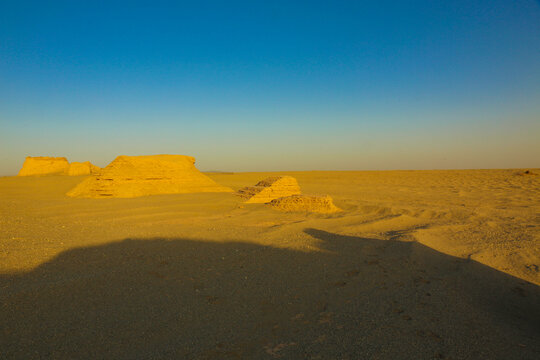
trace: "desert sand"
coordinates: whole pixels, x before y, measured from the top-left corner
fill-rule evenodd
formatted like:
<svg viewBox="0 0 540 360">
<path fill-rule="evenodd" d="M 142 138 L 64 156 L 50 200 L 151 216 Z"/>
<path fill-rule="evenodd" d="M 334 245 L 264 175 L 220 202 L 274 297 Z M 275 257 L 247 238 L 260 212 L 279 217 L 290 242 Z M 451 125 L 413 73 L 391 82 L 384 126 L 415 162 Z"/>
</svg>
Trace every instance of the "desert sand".
<svg viewBox="0 0 540 360">
<path fill-rule="evenodd" d="M 287 175 L 296 178 L 304 194 L 328 194 L 341 211 L 329 214 L 279 211 L 266 204 L 245 204 L 243 198 L 227 192 L 158 195 L 133 198 L 71 198 L 65 194 L 85 180 L 85 176 L 2 177 L 0 181 L 0 359 L 164 359 L 538 359 L 540 355 L 540 179 L 539 170 L 531 169 L 527 175 L 523 170 L 299 172 L 262 173 L 207 173 L 213 182 L 236 191 L 269 177 Z"/>
</svg>

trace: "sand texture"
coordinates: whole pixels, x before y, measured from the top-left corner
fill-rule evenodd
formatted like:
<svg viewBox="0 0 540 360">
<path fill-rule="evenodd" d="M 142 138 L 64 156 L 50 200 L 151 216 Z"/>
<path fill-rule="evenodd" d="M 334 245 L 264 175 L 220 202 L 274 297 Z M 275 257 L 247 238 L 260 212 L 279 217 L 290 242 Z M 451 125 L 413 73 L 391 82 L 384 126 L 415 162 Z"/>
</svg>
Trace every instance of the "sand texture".
<svg viewBox="0 0 540 360">
<path fill-rule="evenodd" d="M 244 204 L 245 199 L 226 192 L 172 194 L 130 198 L 74 198 L 64 195 L 86 178 L 82 176 L 0 177 L 0 359 L 495 359 L 539 359 L 540 349 L 540 177 L 536 168 L 525 174 L 524 170 L 310 172 L 268 173 L 212 173 L 198 176 L 237 191 L 266 177 L 293 176 L 306 194 L 328 194 L 342 211 L 329 214 L 278 211 L 265 204 Z M 126 167 L 138 181 L 167 181 L 145 179 L 130 158 L 121 157 L 80 190 L 94 196 L 100 179 L 113 179 L 103 189 L 113 194 L 139 195 L 144 192 L 127 184 Z M 165 159 L 159 163 L 148 161 L 145 172 L 169 166 L 171 180 L 179 174 L 178 164 L 193 170 L 191 158 Z"/>
<path fill-rule="evenodd" d="M 238 191 L 238 195 L 246 199 L 245 203 L 268 203 L 273 200 L 279 198 L 299 194 L 301 193 L 297 180 L 293 177 L 289 176 L 273 176 L 260 181 L 254 186 L 244 187 Z"/>
<path fill-rule="evenodd" d="M 310 212 L 326 214 L 340 211 L 340 209 L 335 206 L 330 196 L 296 195 L 291 195 L 293 196 L 284 197 L 272 200 L 269 204 L 272 208 L 282 211 L 293 212 Z"/>
<path fill-rule="evenodd" d="M 160 194 L 215 192 L 231 192 L 232 190 L 217 183 L 197 170 L 194 165 L 195 158 L 182 155 L 150 155 L 148 156 L 119 156 L 107 166 L 93 176 L 88 178 L 67 193 L 68 196 L 75 197 L 98 198 L 108 197 L 117 198 L 128 198 Z"/>
<path fill-rule="evenodd" d="M 34 157 L 28 156 L 25 160 L 21 169 L 19 172 L 18 176 L 34 176 L 56 174 L 64 173 L 68 170 L 69 166 L 68 160 L 64 157 Z"/>
</svg>

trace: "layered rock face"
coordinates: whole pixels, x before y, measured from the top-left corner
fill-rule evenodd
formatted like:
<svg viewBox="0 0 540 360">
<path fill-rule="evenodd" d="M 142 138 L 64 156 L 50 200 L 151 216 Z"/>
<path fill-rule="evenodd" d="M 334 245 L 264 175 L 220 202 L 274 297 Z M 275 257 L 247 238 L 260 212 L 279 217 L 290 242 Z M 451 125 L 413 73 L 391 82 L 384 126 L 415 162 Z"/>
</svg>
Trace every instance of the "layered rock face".
<svg viewBox="0 0 540 360">
<path fill-rule="evenodd" d="M 301 194 L 299 186 L 296 179 L 290 176 L 280 176 L 276 177 L 270 177 L 261 181 L 254 186 L 246 187 L 238 191 L 238 195 L 246 199 L 245 203 L 267 203 L 275 199 L 292 195 Z"/>
<path fill-rule="evenodd" d="M 154 155 L 150 156 L 119 156 L 111 163 L 96 174 L 86 179 L 66 194 L 73 197 L 99 198 L 110 197 L 127 198 L 160 194 L 211 192 L 231 192 L 232 190 L 218 184 L 200 172 L 194 166 L 195 158 L 182 155 Z"/>
<path fill-rule="evenodd" d="M 337 212 L 342 210 L 333 204 L 332 198 L 329 195 L 323 196 L 294 195 L 292 196 L 284 197 L 272 200 L 269 204 L 272 207 L 278 210 L 290 212 L 309 212 L 322 213 L 324 214 Z"/>
<path fill-rule="evenodd" d="M 80 162 L 74 162 L 70 163 L 68 168 L 65 173 L 67 175 L 72 176 L 87 175 L 94 174 L 98 173 L 101 168 L 96 166 L 92 164 L 88 161 L 82 163 Z"/>
<path fill-rule="evenodd" d="M 34 176 L 38 175 L 61 174 L 66 172 L 69 166 L 68 160 L 64 157 L 35 157 L 27 156 L 23 165 L 23 166 L 17 176 Z"/>
<path fill-rule="evenodd" d="M 245 203 L 265 203 L 277 210 L 292 212 L 311 212 L 327 214 L 342 211 L 334 205 L 331 196 L 321 196 L 301 195 L 301 191 L 296 179 L 290 176 L 279 176 L 277 177 L 271 177 L 261 181 L 254 186 L 246 187 L 238 191 L 237 194 L 246 199 Z"/>
<path fill-rule="evenodd" d="M 96 173 L 101 169 L 87 161 L 83 163 L 79 162 L 75 162 L 69 163 L 65 157 L 32 157 L 28 156 L 25 161 L 22 168 L 17 176 L 28 176 L 51 175 L 51 174 L 76 176 L 81 175 L 88 175 Z"/>
</svg>

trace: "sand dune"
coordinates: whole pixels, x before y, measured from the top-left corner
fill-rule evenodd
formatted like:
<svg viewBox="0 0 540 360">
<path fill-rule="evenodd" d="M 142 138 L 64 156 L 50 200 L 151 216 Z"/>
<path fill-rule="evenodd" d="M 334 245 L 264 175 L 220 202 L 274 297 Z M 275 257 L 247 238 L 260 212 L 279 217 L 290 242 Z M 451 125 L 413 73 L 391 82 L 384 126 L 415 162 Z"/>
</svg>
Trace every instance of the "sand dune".
<svg viewBox="0 0 540 360">
<path fill-rule="evenodd" d="M 311 359 L 366 358 L 536 359 L 540 351 L 540 218 L 540 177 L 515 170 L 470 170 L 464 171 L 305 172 L 273 173 L 205 174 L 215 182 L 236 191 L 269 176 L 289 175 L 297 179 L 304 194 L 329 194 L 342 211 L 330 214 L 280 212 L 264 204 L 244 204 L 243 199 L 228 193 L 171 194 L 124 199 L 69 198 L 64 195 L 85 177 L 0 177 L 0 341 L 0 358 L 126 358 L 248 359 L 257 358 Z"/>
</svg>

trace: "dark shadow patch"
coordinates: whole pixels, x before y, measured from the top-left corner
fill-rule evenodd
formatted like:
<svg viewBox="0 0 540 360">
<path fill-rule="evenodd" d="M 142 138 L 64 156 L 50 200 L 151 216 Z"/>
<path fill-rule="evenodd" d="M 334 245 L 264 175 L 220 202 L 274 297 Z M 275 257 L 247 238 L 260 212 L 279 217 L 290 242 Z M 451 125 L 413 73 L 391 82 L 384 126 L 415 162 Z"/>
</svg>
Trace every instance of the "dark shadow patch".
<svg viewBox="0 0 540 360">
<path fill-rule="evenodd" d="M 306 253 L 239 242 L 217 243 L 195 239 L 129 239 L 104 245 L 69 250 L 31 271 L 15 275 L 0 275 L 0 359 L 83 358 L 145 359 L 152 358 L 209 359 L 254 359 L 365 358 L 481 358 L 532 359 L 537 357 L 540 347 L 539 287 L 474 262 L 462 262 L 417 243 L 343 236 L 315 229 L 305 229 L 306 233 L 319 240 L 321 248 L 328 251 Z"/>
</svg>

